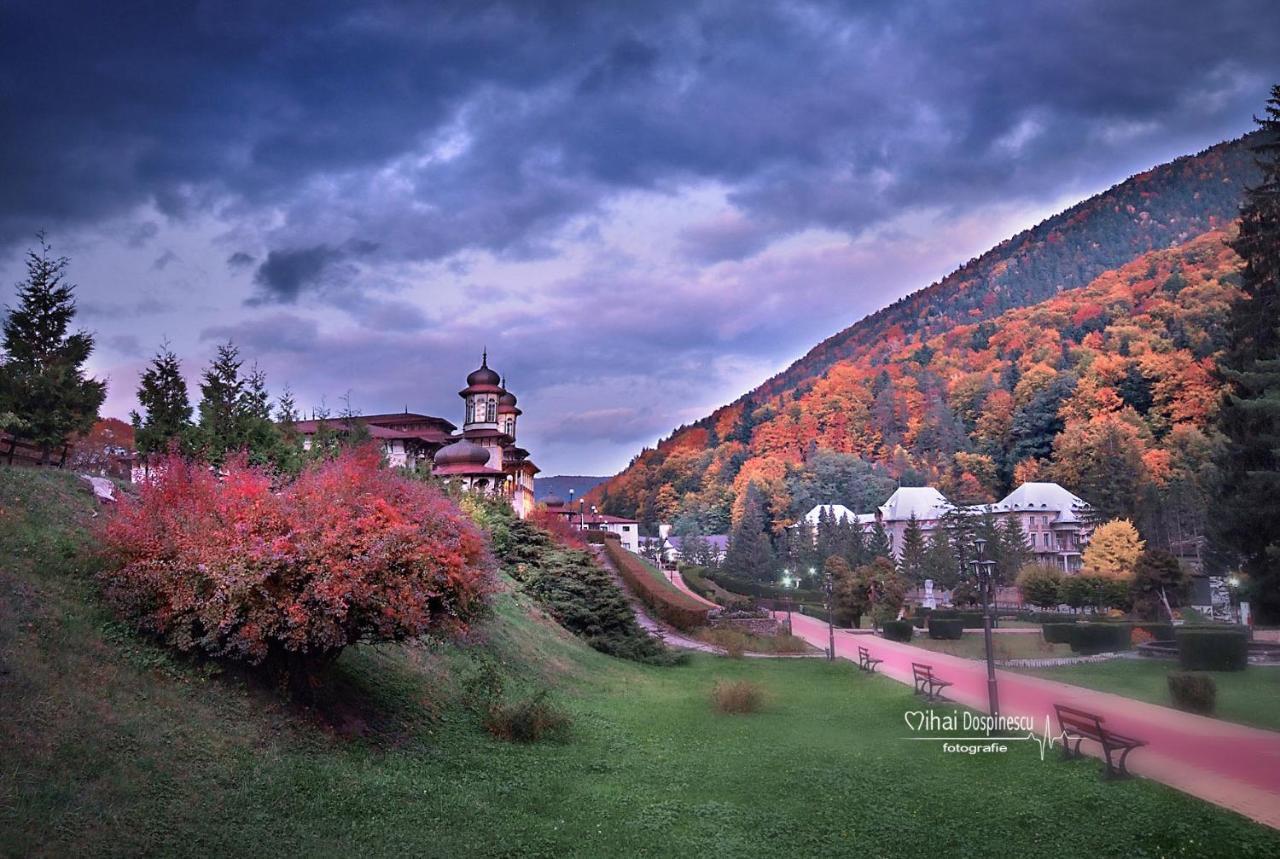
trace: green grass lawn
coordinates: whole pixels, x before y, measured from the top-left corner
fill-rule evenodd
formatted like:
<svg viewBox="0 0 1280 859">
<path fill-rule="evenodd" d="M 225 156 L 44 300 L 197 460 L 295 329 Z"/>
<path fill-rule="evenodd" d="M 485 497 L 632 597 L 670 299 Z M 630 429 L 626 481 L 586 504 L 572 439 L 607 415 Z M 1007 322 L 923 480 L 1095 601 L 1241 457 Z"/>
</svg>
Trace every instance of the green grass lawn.
<svg viewBox="0 0 1280 859">
<path fill-rule="evenodd" d="M 1176 662 L 1150 659 L 1119 659 L 1106 662 L 1024 671 L 1044 678 L 1109 692 L 1165 706 L 1171 706 L 1166 679 L 1169 672 L 1177 669 Z M 1280 666 L 1254 666 L 1240 672 L 1212 672 L 1218 691 L 1216 716 L 1223 719 L 1280 731 Z"/>
<path fill-rule="evenodd" d="M 1148 781 L 1103 782 L 1096 761 L 1041 760 L 1035 745 L 1016 745 L 1004 756 L 947 755 L 934 743 L 908 742 L 902 713 L 921 706 L 901 684 L 820 660 L 734 660 L 696 655 L 687 665 L 659 668 L 626 663 L 589 650 L 544 619 L 521 596 L 503 595 L 484 642 L 470 647 L 391 646 L 348 650 L 338 662 L 330 681 L 352 705 L 348 719 L 313 718 L 239 676 L 177 661 L 115 626 L 93 596 L 85 537 L 67 524 L 87 524 L 94 505 L 56 475 L 16 476 L 0 473 L 0 855 L 629 856 L 1007 856 L 1011 857 L 1280 855 L 1280 834 Z M 575 721 L 568 742 L 525 746 L 503 744 L 485 735 L 463 703 L 479 652 L 498 662 L 511 683 L 530 689 L 547 683 Z M 765 689 L 764 711 L 748 716 L 718 716 L 710 706 L 710 689 L 720 679 L 749 679 Z"/>
<path fill-rule="evenodd" d="M 996 660 L 1039 658 L 1054 658 L 1072 655 L 1069 644 L 1047 644 L 1040 635 L 993 633 L 993 649 Z M 922 648 L 970 659 L 985 659 L 984 635 L 979 631 L 975 633 L 967 632 L 959 640 L 937 640 L 929 638 L 927 633 L 917 630 L 911 643 Z"/>
</svg>

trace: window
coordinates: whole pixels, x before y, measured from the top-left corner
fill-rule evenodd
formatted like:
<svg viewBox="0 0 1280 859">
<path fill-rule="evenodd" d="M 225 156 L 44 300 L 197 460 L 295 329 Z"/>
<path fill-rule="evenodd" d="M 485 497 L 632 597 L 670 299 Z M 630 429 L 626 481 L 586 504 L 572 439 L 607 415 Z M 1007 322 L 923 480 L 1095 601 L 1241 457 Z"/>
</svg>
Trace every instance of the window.
<svg viewBox="0 0 1280 859">
<path fill-rule="evenodd" d="M 1034 548 L 1037 546 L 1037 535 L 1034 533 L 1030 533 L 1030 539 L 1031 547 Z"/>
<path fill-rule="evenodd" d="M 621 525 L 621 530 L 625 532 L 630 531 L 630 526 L 628 525 L 623 525 L 622 527 Z"/>
</svg>

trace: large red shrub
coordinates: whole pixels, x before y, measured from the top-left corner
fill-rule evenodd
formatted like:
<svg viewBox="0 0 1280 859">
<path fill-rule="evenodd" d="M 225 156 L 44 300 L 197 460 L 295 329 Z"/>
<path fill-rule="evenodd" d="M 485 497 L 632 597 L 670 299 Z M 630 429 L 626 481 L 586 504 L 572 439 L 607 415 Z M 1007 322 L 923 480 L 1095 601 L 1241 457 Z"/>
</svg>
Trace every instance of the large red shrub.
<svg viewBox="0 0 1280 859">
<path fill-rule="evenodd" d="M 257 664 L 270 657 L 291 664 L 312 663 L 334 656 L 349 643 L 403 640 L 423 635 L 451 636 L 463 633 L 485 608 L 494 586 L 492 563 L 481 534 L 438 490 L 379 468 L 377 450 L 363 449 L 309 469 L 290 485 L 275 490 L 267 473 L 232 460 L 219 474 L 171 455 L 134 502 L 124 498 L 103 532 L 109 562 L 102 578 L 108 601 L 128 620 L 185 651 L 198 651 Z"/>
</svg>

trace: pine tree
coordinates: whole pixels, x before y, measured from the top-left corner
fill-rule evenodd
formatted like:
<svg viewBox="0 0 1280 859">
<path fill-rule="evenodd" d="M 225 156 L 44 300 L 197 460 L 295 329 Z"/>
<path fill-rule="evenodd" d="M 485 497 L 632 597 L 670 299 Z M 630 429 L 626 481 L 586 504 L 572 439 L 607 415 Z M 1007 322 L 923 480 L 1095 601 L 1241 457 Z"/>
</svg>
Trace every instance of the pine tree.
<svg viewBox="0 0 1280 859">
<path fill-rule="evenodd" d="M 240 374 L 242 364 L 237 347 L 229 341 L 218 347 L 215 357 L 203 374 L 201 386 L 202 399 L 199 405 L 201 445 L 208 460 L 215 464 L 221 464 L 228 452 L 243 449 L 245 442 L 241 417 L 244 401 L 245 381 Z"/>
<path fill-rule="evenodd" d="M 922 584 L 924 580 L 923 573 L 924 564 L 927 548 L 923 532 L 916 517 L 913 513 L 905 526 L 899 562 L 899 572 L 911 585 Z"/>
<path fill-rule="evenodd" d="M 3 362 L 0 367 L 0 428 L 30 441 L 41 450 L 43 464 L 49 464 L 53 450 L 64 445 L 71 433 L 88 433 L 106 396 L 106 382 L 84 377 L 84 365 L 94 349 L 94 337 L 85 331 L 67 333 L 76 313 L 75 286 L 64 281 L 68 258 L 51 256 L 51 247 L 40 233 L 40 250 L 27 252 L 28 280 L 18 285 L 18 308 L 9 309 L 3 327 Z"/>
<path fill-rule="evenodd" d="M 771 542 L 765 530 L 765 517 L 760 493 L 754 484 L 748 484 L 741 517 L 731 533 L 724 566 L 731 575 L 755 581 L 772 581 L 776 578 L 775 563 Z"/>
<path fill-rule="evenodd" d="M 1228 388 L 1217 420 L 1226 440 L 1219 462 L 1221 476 L 1213 525 L 1216 539 L 1239 555 L 1242 569 L 1248 575 L 1251 600 L 1257 613 L 1269 620 L 1280 619 L 1280 84 L 1273 87 L 1254 148 L 1263 177 L 1258 185 L 1247 190 L 1238 237 L 1231 245 L 1243 260 L 1241 294 L 1229 318 L 1229 346 L 1219 362 L 1219 371 Z"/>
<path fill-rule="evenodd" d="M 870 537 L 866 545 L 866 553 L 870 559 L 883 558 L 892 561 L 892 545 L 888 534 L 882 522 L 877 521 L 873 527 Z"/>
<path fill-rule="evenodd" d="M 191 421 L 193 410 L 189 400 L 187 385 L 182 375 L 180 361 L 165 342 L 152 360 L 147 369 L 142 373 L 137 396 L 144 413 L 134 411 L 131 415 L 137 450 L 143 454 L 166 451 L 175 440 L 180 446 L 187 441 L 192 427 Z"/>
</svg>

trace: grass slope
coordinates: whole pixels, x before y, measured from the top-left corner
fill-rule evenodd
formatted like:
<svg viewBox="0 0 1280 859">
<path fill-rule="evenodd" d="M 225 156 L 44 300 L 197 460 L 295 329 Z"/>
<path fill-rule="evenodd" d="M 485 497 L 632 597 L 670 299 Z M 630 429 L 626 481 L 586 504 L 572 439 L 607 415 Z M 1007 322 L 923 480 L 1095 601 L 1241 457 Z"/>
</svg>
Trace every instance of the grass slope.
<svg viewBox="0 0 1280 859">
<path fill-rule="evenodd" d="M 994 856 L 1277 855 L 1280 835 L 1149 782 L 1103 783 L 1096 762 L 1041 761 L 1034 747 L 1019 746 L 1006 756 L 946 756 L 933 744 L 903 742 L 902 712 L 919 706 L 903 686 L 840 663 L 694 658 L 686 667 L 658 668 L 623 662 L 592 651 L 543 619 L 522 597 L 503 596 L 484 648 L 397 647 L 353 649 L 340 658 L 334 684 L 361 706 L 339 730 L 302 716 L 238 676 L 179 663 L 116 628 L 94 600 L 82 527 L 94 514 L 93 503 L 63 474 L 0 471 L 0 840 L 0 855 L 137 855 L 708 856 L 907 855 Z M 512 682 L 553 681 L 576 721 L 570 743 L 530 746 L 504 745 L 484 735 L 461 701 L 478 652 L 502 664 Z M 717 679 L 748 679 L 763 686 L 769 699 L 762 714 L 716 717 L 708 696 Z"/>
</svg>

